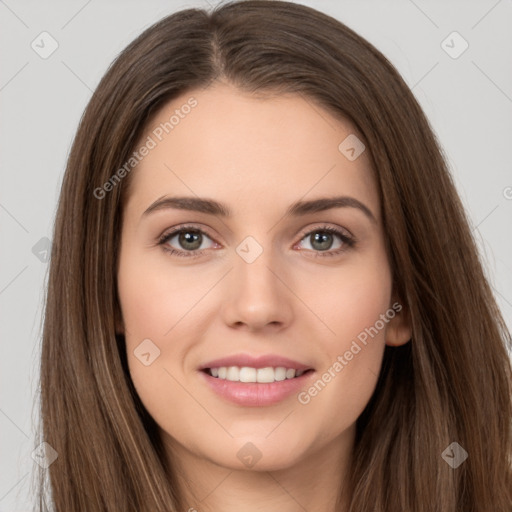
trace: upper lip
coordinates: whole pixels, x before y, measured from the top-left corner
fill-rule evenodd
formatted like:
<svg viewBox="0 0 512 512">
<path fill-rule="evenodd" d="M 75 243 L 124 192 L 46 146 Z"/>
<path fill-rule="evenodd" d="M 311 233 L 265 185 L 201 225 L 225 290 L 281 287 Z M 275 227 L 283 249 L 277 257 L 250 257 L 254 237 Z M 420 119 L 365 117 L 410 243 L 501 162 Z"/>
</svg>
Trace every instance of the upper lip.
<svg viewBox="0 0 512 512">
<path fill-rule="evenodd" d="M 279 355 L 268 354 L 257 356 L 252 356 L 248 354 L 235 354 L 233 355 L 217 359 L 210 361 L 200 366 L 200 370 L 223 367 L 227 367 L 231 366 L 259 368 L 272 367 L 284 367 L 288 369 L 305 370 L 313 369 L 312 367 Z"/>
</svg>

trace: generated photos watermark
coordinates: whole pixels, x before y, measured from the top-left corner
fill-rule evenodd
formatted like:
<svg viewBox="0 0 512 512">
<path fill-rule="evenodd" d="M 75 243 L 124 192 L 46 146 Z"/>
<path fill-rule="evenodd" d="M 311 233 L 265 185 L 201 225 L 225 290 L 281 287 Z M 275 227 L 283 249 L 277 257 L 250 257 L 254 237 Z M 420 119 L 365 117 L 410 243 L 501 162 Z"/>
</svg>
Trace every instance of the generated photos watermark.
<svg viewBox="0 0 512 512">
<path fill-rule="evenodd" d="M 174 113 L 169 118 L 169 120 L 159 124 L 148 136 L 145 141 L 128 159 L 102 186 L 94 189 L 93 194 L 98 200 L 102 199 L 118 185 L 122 179 L 126 177 L 136 165 L 142 161 L 150 152 L 154 148 L 185 118 L 198 103 L 194 97 L 190 97 L 179 109 L 175 109 Z"/>
<path fill-rule="evenodd" d="M 301 391 L 297 396 L 298 401 L 303 405 L 307 405 L 316 396 L 348 365 L 350 361 L 366 347 L 369 341 L 369 336 L 372 340 L 385 326 L 393 318 L 402 310 L 402 305 L 396 302 L 386 312 L 380 315 L 379 320 L 376 321 L 373 326 L 366 328 L 358 334 L 357 339 L 353 340 L 349 349 L 342 355 L 338 355 L 334 362 L 321 376 L 316 382 L 305 391 Z"/>
</svg>

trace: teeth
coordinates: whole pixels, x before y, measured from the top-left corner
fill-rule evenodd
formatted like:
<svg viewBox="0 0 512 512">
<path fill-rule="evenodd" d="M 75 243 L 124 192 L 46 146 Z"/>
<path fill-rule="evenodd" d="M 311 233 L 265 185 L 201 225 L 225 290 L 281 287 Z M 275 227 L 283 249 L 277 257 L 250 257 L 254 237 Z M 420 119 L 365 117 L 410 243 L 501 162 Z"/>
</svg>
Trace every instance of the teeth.
<svg viewBox="0 0 512 512">
<path fill-rule="evenodd" d="M 255 368 L 245 367 L 240 368 L 236 367 L 229 367 L 228 371 L 227 380 L 245 382 L 257 382 L 257 371 Z M 230 375 L 230 370 L 233 370 Z"/>
<path fill-rule="evenodd" d="M 240 377 L 241 377 L 240 372 L 238 367 L 234 366 L 227 368 L 226 380 L 235 381 L 241 380 Z"/>
<path fill-rule="evenodd" d="M 236 382 L 252 383 L 256 382 L 261 383 L 271 383 L 277 381 L 282 381 L 286 379 L 291 379 L 295 377 L 299 377 L 305 372 L 302 370 L 288 369 L 284 367 L 268 367 L 256 369 L 257 368 L 245 367 L 232 366 L 228 367 L 210 368 L 209 371 L 210 375 L 221 379 Z"/>
</svg>

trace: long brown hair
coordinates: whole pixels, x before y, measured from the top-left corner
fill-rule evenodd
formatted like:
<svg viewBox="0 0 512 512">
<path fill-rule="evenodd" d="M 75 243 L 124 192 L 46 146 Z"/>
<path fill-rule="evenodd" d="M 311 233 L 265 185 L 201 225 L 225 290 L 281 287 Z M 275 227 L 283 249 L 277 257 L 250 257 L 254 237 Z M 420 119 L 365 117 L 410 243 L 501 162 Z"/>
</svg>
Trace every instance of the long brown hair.
<svg viewBox="0 0 512 512">
<path fill-rule="evenodd" d="M 47 486 L 55 511 L 183 511 L 174 464 L 167 460 L 153 421 L 136 394 L 128 370 L 123 336 L 116 335 L 115 322 L 120 317 L 116 278 L 123 199 L 131 174 L 111 186 L 101 199 L 96 192 L 125 164 L 151 118 L 168 100 L 221 79 L 251 93 L 294 93 L 351 122 L 363 136 L 371 158 L 379 190 L 395 288 L 412 322 L 412 341 L 400 347 L 386 347 L 383 364 L 375 392 L 358 421 L 351 477 L 350 512 L 443 511 L 503 512 L 512 510 L 512 414 L 511 365 L 507 350 L 512 342 L 483 270 L 469 224 L 433 132 L 415 98 L 393 66 L 372 45 L 338 21 L 309 7 L 282 1 L 254 0 L 222 4 L 211 12 L 191 8 L 168 16 L 145 31 L 118 56 L 93 94 L 80 123 L 64 177 L 56 219 L 49 275 L 41 361 L 41 436 L 60 456 L 39 476 L 41 503 Z M 442 452 L 455 441 L 469 454 L 467 460 L 455 470 L 443 460 Z"/>
</svg>

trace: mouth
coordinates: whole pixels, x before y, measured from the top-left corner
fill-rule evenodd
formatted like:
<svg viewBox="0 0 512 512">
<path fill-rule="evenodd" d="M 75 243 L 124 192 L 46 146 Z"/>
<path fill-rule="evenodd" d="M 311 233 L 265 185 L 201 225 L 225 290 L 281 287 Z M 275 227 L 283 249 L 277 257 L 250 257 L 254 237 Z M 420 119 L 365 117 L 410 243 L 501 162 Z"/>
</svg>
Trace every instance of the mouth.
<svg viewBox="0 0 512 512">
<path fill-rule="evenodd" d="M 298 369 L 281 367 L 265 367 L 261 368 L 247 367 L 220 367 L 202 368 L 198 373 L 208 388 L 216 395 L 230 403 L 242 407 L 261 407 L 275 405 L 289 398 L 310 384 L 314 378 L 315 370 L 311 368 Z"/>
<path fill-rule="evenodd" d="M 204 362 L 197 370 L 204 383 L 213 393 L 222 399 L 242 407 L 260 407 L 273 405 L 286 400 L 306 386 L 315 378 L 315 370 L 309 363 L 291 359 L 285 356 L 271 353 L 258 355 L 245 353 L 239 353 Z"/>
</svg>

